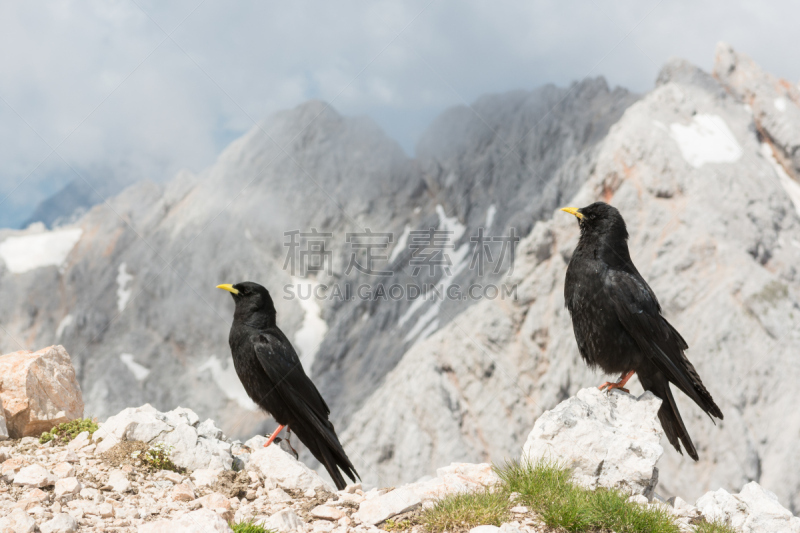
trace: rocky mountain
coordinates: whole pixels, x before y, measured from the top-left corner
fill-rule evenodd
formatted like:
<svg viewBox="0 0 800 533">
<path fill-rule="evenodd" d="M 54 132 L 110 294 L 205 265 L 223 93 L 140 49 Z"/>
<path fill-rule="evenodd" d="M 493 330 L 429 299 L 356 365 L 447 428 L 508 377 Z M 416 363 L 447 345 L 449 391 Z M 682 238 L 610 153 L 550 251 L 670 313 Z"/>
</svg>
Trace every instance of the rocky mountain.
<svg viewBox="0 0 800 533">
<path fill-rule="evenodd" d="M 794 511 L 800 476 L 784 466 L 796 462 L 794 441 L 800 422 L 793 416 L 799 335 L 800 185 L 797 180 L 800 100 L 795 86 L 764 73 L 748 58 L 720 44 L 713 76 L 677 59 L 664 67 L 652 92 L 640 97 L 597 80 L 484 97 L 471 106 L 449 109 L 430 126 L 411 160 L 369 120 L 343 117 L 321 102 L 312 102 L 269 118 L 227 148 L 215 165 L 198 175 L 183 172 L 163 186 L 142 182 L 65 226 L 0 232 L 1 347 L 7 351 L 59 342 L 72 354 L 88 413 L 102 418 L 147 401 L 162 411 L 189 404 L 203 417 L 212 416 L 230 436 L 249 436 L 270 426 L 244 394 L 230 365 L 227 337 L 233 302 L 214 285 L 248 279 L 262 282 L 274 295 L 281 325 L 299 349 L 304 365 L 329 401 L 344 444 L 367 483 L 386 486 L 417 479 L 452 461 L 481 462 L 517 456 L 534 419 L 583 387 L 605 379 L 588 371 L 578 355 L 562 296 L 565 267 L 579 234 L 573 220 L 555 210 L 563 204 L 584 205 L 601 198 L 619 207 L 628 222 L 634 261 L 659 296 L 666 315 L 690 343 L 689 354 L 726 417 L 716 427 L 679 394 L 679 405 L 702 458 L 697 465 L 669 449 L 662 460 L 661 490 L 691 498 L 718 486 L 738 490 L 746 480 L 764 482 Z M 464 290 L 474 283 L 516 286 L 516 297 L 434 299 L 437 288 L 416 299 L 383 297 L 375 288 L 414 284 Z M 353 253 L 363 265 L 365 251 L 353 245 L 368 231 L 393 235 L 376 250 L 375 268 L 363 273 L 350 262 Z M 447 261 L 435 269 L 421 268 L 415 242 L 432 229 L 449 232 L 427 255 Z M 492 260 L 483 273 L 475 261 L 481 227 L 491 238 Z M 503 238 L 513 229 L 520 240 L 514 261 L 500 259 Z M 302 268 L 303 256 L 323 240 L 322 270 Z M 364 284 L 370 297 L 346 299 Z M 314 286 L 325 298 L 302 298 Z"/>
<path fill-rule="evenodd" d="M 785 465 L 797 463 L 795 440 L 800 424 L 791 406 L 797 403 L 798 353 L 800 346 L 800 278 L 800 186 L 793 162 L 798 141 L 789 125 L 800 101 L 793 87 L 760 71 L 749 59 L 720 44 L 713 76 L 677 59 L 664 66 L 655 89 L 629 108 L 599 144 L 587 179 L 567 204 L 581 206 L 600 199 L 615 204 L 627 219 L 633 260 L 659 297 L 665 314 L 689 342 L 689 355 L 726 416 L 717 427 L 680 393 L 675 396 L 702 458 L 698 464 L 669 450 L 661 464 L 661 490 L 693 497 L 715 486 L 736 487 L 750 480 L 768 483 L 793 510 L 797 509 L 799 476 Z M 424 474 L 445 457 L 467 460 L 499 460 L 518 451 L 533 420 L 577 388 L 604 379 L 589 373 L 579 356 L 563 300 L 564 273 L 579 233 L 573 218 L 557 213 L 536 225 L 521 245 L 513 276 L 519 287 L 518 301 L 480 301 L 426 340 L 414 346 L 352 420 L 344 436 L 345 448 L 359 450 L 365 463 L 376 465 L 370 480 L 411 479 Z"/>
<path fill-rule="evenodd" d="M 472 146 L 461 164 L 472 172 L 469 182 L 445 178 L 455 163 L 451 144 L 431 142 L 424 160 L 411 160 L 368 119 L 342 117 L 322 102 L 312 102 L 267 119 L 229 147 L 214 166 L 197 176 L 184 172 L 164 186 L 147 183 L 134 185 L 73 223 L 48 232 L 39 227 L 0 233 L 0 280 L 4 293 L 0 316 L 6 332 L 2 346 L 12 349 L 59 342 L 71 350 L 89 412 L 102 418 L 126 406 L 150 402 L 163 409 L 185 403 L 224 422 L 228 434 L 247 435 L 263 428 L 263 417 L 244 394 L 230 364 L 227 337 L 233 302 L 214 285 L 248 279 L 262 282 L 274 293 L 282 326 L 299 348 L 306 368 L 313 373 L 341 424 L 366 399 L 415 341 L 430 334 L 470 302 L 442 302 L 442 318 L 406 300 L 307 299 L 309 286 L 408 283 L 467 283 L 479 275 L 468 268 L 472 230 L 486 224 L 495 236 L 512 223 L 525 229 L 577 189 L 579 175 L 598 139 L 636 97 L 620 89 L 612 91 L 598 78 L 564 89 L 550 87 L 486 99 L 477 105 L 476 120 L 465 119 L 466 108 L 451 111 L 432 128 L 431 140 L 452 121 L 465 124 L 482 139 L 480 150 Z M 452 276 L 444 280 L 442 268 L 424 269 L 414 277 L 407 248 L 411 231 L 433 228 L 448 232 L 445 248 Z M 347 232 L 393 232 L 390 248 L 375 253 L 385 258 L 374 266 L 385 273 L 378 277 L 348 267 L 352 243 L 347 243 Z M 302 237 L 297 250 L 289 247 L 293 231 L 309 234 L 315 230 L 329 233 L 322 271 L 301 268 L 302 253 L 319 238 Z M 532 197 L 526 202 L 515 201 L 515 210 L 503 208 L 531 172 L 538 172 L 537 185 L 527 185 Z M 480 202 L 448 202 L 485 189 Z M 502 178 L 513 170 L 515 181 L 505 184 Z M 286 299 L 290 291 L 303 298 Z"/>
</svg>

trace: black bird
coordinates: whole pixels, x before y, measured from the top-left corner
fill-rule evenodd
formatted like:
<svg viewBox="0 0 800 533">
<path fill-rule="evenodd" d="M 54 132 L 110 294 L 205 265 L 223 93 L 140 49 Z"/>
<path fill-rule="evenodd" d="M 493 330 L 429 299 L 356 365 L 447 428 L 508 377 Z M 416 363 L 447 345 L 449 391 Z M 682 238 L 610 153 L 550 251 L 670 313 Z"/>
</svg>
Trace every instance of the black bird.
<svg viewBox="0 0 800 533">
<path fill-rule="evenodd" d="M 684 353 L 689 345 L 661 314 L 661 308 L 654 293 L 639 273 L 631 260 L 627 244 L 628 235 L 625 222 L 617 209 L 603 202 L 597 202 L 582 208 L 567 207 L 562 209 L 578 218 L 581 236 L 567 269 L 564 292 L 565 304 L 571 315 L 575 337 L 582 357 L 590 367 L 600 367 L 605 373 L 621 373 L 618 383 L 605 382 L 599 389 L 622 389 L 633 374 L 637 373 L 644 389 L 651 391 L 663 401 L 658 415 L 670 443 L 681 453 L 680 440 L 690 457 L 697 461 L 698 454 L 685 427 L 668 384 L 673 383 L 711 417 L 724 418 L 722 413 L 705 387 L 695 369 Z"/>
<path fill-rule="evenodd" d="M 289 427 L 320 463 L 324 465 L 339 490 L 345 488 L 346 484 L 340 469 L 354 482 L 358 474 L 341 446 L 332 423 L 327 419 L 331 411 L 313 383 L 305 373 L 293 346 L 277 325 L 275 307 L 267 289 L 253 282 L 243 282 L 234 285 L 226 284 L 216 286 L 231 293 L 235 303 L 234 319 L 230 331 L 229 340 L 234 366 L 238 376 L 250 398 L 275 418 L 279 426 L 264 446 L 269 446 L 285 426 Z"/>
</svg>

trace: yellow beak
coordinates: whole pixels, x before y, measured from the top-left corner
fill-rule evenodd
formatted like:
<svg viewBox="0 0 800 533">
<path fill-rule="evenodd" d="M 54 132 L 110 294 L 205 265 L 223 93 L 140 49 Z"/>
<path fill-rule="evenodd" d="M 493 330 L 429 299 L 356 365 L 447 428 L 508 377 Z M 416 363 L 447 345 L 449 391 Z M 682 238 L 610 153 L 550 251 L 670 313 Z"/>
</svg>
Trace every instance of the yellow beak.
<svg viewBox="0 0 800 533">
<path fill-rule="evenodd" d="M 228 284 L 222 284 L 215 287 L 229 292 L 233 294 L 239 294 L 239 291 L 232 286 L 234 285 Z"/>
<path fill-rule="evenodd" d="M 584 215 L 577 210 L 580 208 L 570 207 L 565 207 L 560 209 L 565 212 L 566 212 L 575 216 L 579 219 L 583 219 Z"/>
</svg>

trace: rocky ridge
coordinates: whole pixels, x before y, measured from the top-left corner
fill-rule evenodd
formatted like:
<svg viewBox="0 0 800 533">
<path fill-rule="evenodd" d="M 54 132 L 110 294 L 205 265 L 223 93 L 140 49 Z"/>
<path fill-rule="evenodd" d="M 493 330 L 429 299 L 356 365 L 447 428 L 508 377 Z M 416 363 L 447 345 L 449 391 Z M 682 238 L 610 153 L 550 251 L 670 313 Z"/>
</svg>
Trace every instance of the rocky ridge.
<svg viewBox="0 0 800 533">
<path fill-rule="evenodd" d="M 173 442 L 175 464 L 189 464 L 186 452 L 208 433 L 214 422 L 198 423 L 196 414 L 186 408 L 163 414 L 146 406 L 116 414 L 90 436 L 84 432 L 64 446 L 27 436 L 0 446 L 0 531 L 56 533 L 103 531 L 153 533 L 160 532 L 231 532 L 229 523 L 251 521 L 278 532 L 301 531 L 309 533 L 378 533 L 388 519 L 411 515 L 450 494 L 483 490 L 500 482 L 489 464 L 454 463 L 417 482 L 391 488 L 365 489 L 358 483 L 339 492 L 278 445 L 263 448 L 263 436 L 244 443 L 233 442 L 217 432 L 202 449 L 213 453 L 191 455 L 192 469 L 156 470 L 143 463 L 128 445 L 144 443 L 134 439 L 151 437 L 150 442 Z M 625 490 L 640 505 L 661 506 L 673 513 L 683 532 L 693 532 L 697 521 L 716 520 L 732 524 L 740 533 L 800 532 L 800 521 L 778 503 L 776 496 L 752 481 L 735 496 L 722 489 L 704 495 L 693 506 L 676 497 L 666 501 L 657 494 L 657 463 L 663 451 L 657 443 L 661 433 L 656 414 L 661 401 L 648 393 L 638 398 L 618 391 L 609 394 L 586 388 L 540 417 L 530 434 L 522 455 L 523 460 L 554 459 L 574 469 L 574 481 L 589 488 L 605 487 Z M 512 520 L 499 528 L 489 525 L 487 530 L 511 533 L 549 532 L 535 512 L 515 505 Z M 156 422 L 188 426 L 183 430 L 153 432 Z M 239 463 L 237 472 L 218 465 L 220 455 Z"/>
</svg>

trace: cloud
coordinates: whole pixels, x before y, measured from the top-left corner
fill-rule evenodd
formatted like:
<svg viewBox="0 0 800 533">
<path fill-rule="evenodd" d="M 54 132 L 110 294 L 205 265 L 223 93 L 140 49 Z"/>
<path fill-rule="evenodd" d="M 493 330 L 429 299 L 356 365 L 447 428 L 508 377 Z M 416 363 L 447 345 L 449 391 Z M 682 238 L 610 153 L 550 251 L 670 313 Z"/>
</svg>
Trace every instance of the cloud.
<svg viewBox="0 0 800 533">
<path fill-rule="evenodd" d="M 124 167 L 142 178 L 161 181 L 183 167 L 198 171 L 211 163 L 225 144 L 271 113 L 314 97 L 328 100 L 342 113 L 371 115 L 411 153 L 415 141 L 434 116 L 447 106 L 470 102 L 483 93 L 533 87 L 549 82 L 564 85 L 587 76 L 605 75 L 609 82 L 640 91 L 649 90 L 661 65 L 669 56 L 681 56 L 709 69 L 715 42 L 725 39 L 775 73 L 793 80 L 800 78 L 800 65 L 792 57 L 800 39 L 795 27 L 800 4 L 710 1 L 699 5 L 685 1 L 486 2 L 482 1 L 268 2 L 228 3 L 217 0 L 164 2 L 136 0 L 61 1 L 57 2 L 7 2 L 0 5 L 0 141 L 0 200 L 14 190 L 0 206 L 0 226 L 25 217 L 41 199 L 90 169 Z"/>
</svg>

